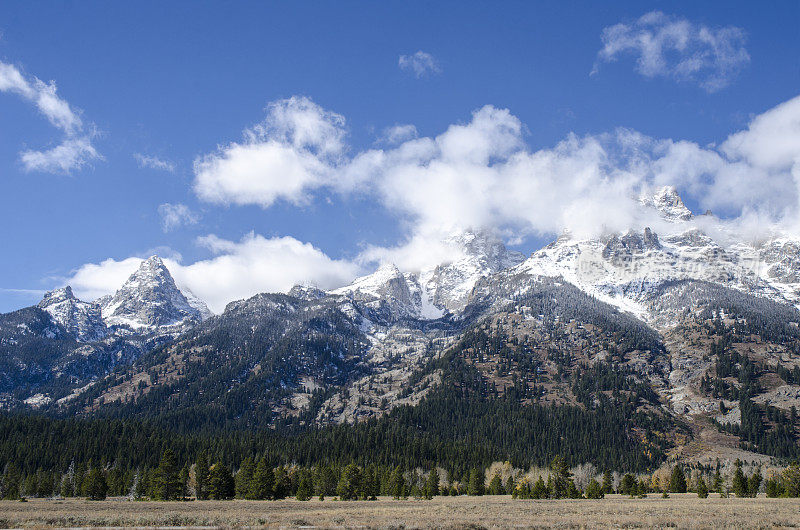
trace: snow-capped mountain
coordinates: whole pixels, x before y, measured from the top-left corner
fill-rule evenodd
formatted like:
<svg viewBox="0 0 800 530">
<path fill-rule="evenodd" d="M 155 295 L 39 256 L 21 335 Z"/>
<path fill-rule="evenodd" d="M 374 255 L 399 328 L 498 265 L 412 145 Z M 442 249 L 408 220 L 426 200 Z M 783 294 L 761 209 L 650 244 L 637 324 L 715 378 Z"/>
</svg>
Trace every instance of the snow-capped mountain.
<svg viewBox="0 0 800 530">
<path fill-rule="evenodd" d="M 124 326 L 134 330 L 153 329 L 178 326 L 192 322 L 199 322 L 208 317 L 210 312 L 203 302 L 192 295 L 190 299 L 176 285 L 171 275 L 161 259 L 157 256 L 153 256 L 141 263 L 139 269 L 131 275 L 122 287 L 112 296 L 102 301 L 102 316 L 108 326 Z"/>
<path fill-rule="evenodd" d="M 384 263 L 374 273 L 358 278 L 349 285 L 329 292 L 333 294 L 348 296 L 373 308 L 388 307 L 396 316 L 424 319 L 437 319 L 448 313 L 456 314 L 466 306 L 471 291 L 479 279 L 516 265 L 525 259 L 521 253 L 508 250 L 500 239 L 488 232 L 478 232 L 466 231 L 452 236 L 444 241 L 445 245 L 453 250 L 452 260 L 414 272 L 402 271 L 393 263 Z"/>
<path fill-rule="evenodd" d="M 438 265 L 434 268 L 422 271 L 418 276 L 418 281 L 431 296 L 432 303 L 437 308 L 456 313 L 460 311 L 466 306 L 470 292 L 479 279 L 516 265 L 524 260 L 525 256 L 518 252 L 508 250 L 500 239 L 487 232 L 466 232 L 452 237 L 447 241 L 460 250 L 462 254 L 451 262 Z"/>
<path fill-rule="evenodd" d="M 407 317 L 419 316 L 422 308 L 421 294 L 417 285 L 413 293 L 410 284 L 414 283 L 413 277 L 404 275 L 394 264 L 384 263 L 373 273 L 356 279 L 349 285 L 330 292 L 335 295 L 345 295 L 373 309 L 388 307 L 396 316 Z"/>
<path fill-rule="evenodd" d="M 201 323 L 210 313 L 205 304 L 190 293 L 180 291 L 160 258 L 153 256 L 142 264 L 116 293 L 93 302 L 80 301 L 69 286 L 48 292 L 37 306 L 26 308 L 0 316 L 0 406 L 22 402 L 31 406 L 43 406 L 52 402 L 66 403 L 119 365 L 128 365 L 143 355 L 168 342 Z M 18 394 L 11 398 L 11 392 L 20 389 Z"/>
<path fill-rule="evenodd" d="M 107 332 L 106 326 L 102 319 L 100 306 L 96 303 L 84 302 L 75 297 L 70 287 L 66 286 L 46 293 L 37 306 L 48 313 L 56 323 L 62 325 L 67 332 L 73 334 L 78 341 L 87 342 L 99 340 L 106 336 Z"/>
<path fill-rule="evenodd" d="M 674 186 L 664 186 L 656 191 L 653 195 L 644 195 L 640 198 L 640 202 L 647 207 L 653 208 L 659 212 L 665 219 L 672 221 L 687 221 L 693 218 L 693 214 L 686 206 Z"/>
<path fill-rule="evenodd" d="M 721 227 L 715 237 L 706 233 L 672 187 L 664 187 L 650 197 L 642 197 L 641 202 L 645 208 L 655 208 L 668 228 L 663 236 L 648 228 L 640 231 L 631 230 L 623 234 L 607 234 L 599 238 L 576 239 L 565 233 L 554 242 L 535 252 L 526 261 L 506 271 L 508 276 L 518 275 L 560 277 L 602 300 L 647 320 L 652 320 L 655 315 L 649 314 L 648 301 L 660 286 L 668 282 L 691 280 L 715 283 L 776 301 L 795 303 L 800 299 L 800 262 L 797 251 L 800 244 L 792 239 L 778 238 L 757 247 Z"/>
<path fill-rule="evenodd" d="M 48 293 L 38 306 L 0 316 L 0 375 L 0 407 L 6 391 L 8 402 L 49 407 L 81 407 L 81 392 L 100 396 L 96 411 L 115 400 L 132 412 L 158 410 L 167 394 L 174 413 L 222 401 L 219 397 L 233 391 L 242 398 L 249 421 L 270 423 L 293 416 L 317 424 L 353 421 L 383 415 L 397 405 L 415 405 L 442 380 L 442 371 L 429 361 L 453 352 L 484 374 L 486 389 L 519 384 L 521 395 L 538 395 L 539 403 L 577 404 L 571 380 L 596 363 L 608 363 L 651 389 L 650 404 L 667 416 L 679 415 L 704 428 L 703 418 L 737 422 L 739 402 L 728 377 L 715 371 L 722 355 L 750 356 L 764 374 L 752 400 L 786 410 L 800 406 L 800 358 L 795 353 L 800 334 L 800 241 L 782 234 L 757 244 L 739 235 L 732 225 L 712 216 L 691 214 L 674 188 L 667 187 L 640 198 L 642 224 L 588 239 L 565 234 L 527 258 L 508 249 L 490 232 L 463 232 L 447 239 L 444 246 L 452 251 L 449 259 L 421 270 L 403 270 L 391 262 L 339 289 L 326 292 L 310 286 L 296 286 L 287 294 L 261 294 L 229 303 L 222 315 L 204 322 L 209 310 L 190 293 L 180 290 L 159 257 L 148 258 L 117 292 L 93 303 L 77 301 L 69 287 Z M 163 345 L 179 365 L 191 358 L 192 370 L 163 361 Z M 129 378 L 105 377 L 119 369 L 128 370 Z M 721 400 L 729 416 L 718 416 Z M 535 380 L 544 376 L 551 384 L 542 386 Z M 152 386 L 162 386 L 161 391 L 147 394 Z"/>
</svg>

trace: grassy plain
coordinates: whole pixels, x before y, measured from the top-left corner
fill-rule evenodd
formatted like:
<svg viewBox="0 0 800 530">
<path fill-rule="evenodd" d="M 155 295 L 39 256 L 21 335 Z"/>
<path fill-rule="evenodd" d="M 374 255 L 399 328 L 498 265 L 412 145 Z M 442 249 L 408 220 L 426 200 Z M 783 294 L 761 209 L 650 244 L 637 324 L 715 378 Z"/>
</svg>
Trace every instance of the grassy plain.
<svg viewBox="0 0 800 530">
<path fill-rule="evenodd" d="M 674 495 L 666 499 L 652 493 L 647 499 L 636 499 L 615 495 L 599 500 L 514 500 L 507 496 L 463 497 L 439 497 L 430 501 L 381 499 L 372 502 L 308 501 L 233 501 L 147 502 L 112 499 L 96 502 L 80 499 L 32 499 L 27 502 L 0 501 L 0 527 L 203 526 L 224 527 L 245 526 L 296 527 L 457 528 L 503 527 L 566 528 L 778 528 L 800 526 L 800 502 L 796 499 L 751 499 L 723 498 L 713 495 L 707 499 L 698 499 L 695 494 Z"/>
</svg>

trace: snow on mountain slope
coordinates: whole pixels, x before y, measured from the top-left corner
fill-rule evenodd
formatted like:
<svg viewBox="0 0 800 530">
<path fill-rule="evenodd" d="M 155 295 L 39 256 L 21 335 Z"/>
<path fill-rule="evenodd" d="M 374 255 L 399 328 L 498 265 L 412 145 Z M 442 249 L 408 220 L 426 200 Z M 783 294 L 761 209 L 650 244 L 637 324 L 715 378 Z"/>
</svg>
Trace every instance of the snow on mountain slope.
<svg viewBox="0 0 800 530">
<path fill-rule="evenodd" d="M 450 237 L 444 243 L 454 249 L 452 261 L 441 263 L 418 272 L 412 271 L 402 272 L 392 263 L 382 264 L 374 273 L 358 278 L 350 285 L 330 291 L 330 294 L 348 296 L 375 307 L 385 304 L 395 314 L 402 317 L 425 319 L 437 319 L 448 313 L 458 313 L 466 306 L 470 293 L 478 280 L 524 261 L 524 255 L 508 250 L 499 239 L 487 232 L 464 232 Z"/>
<path fill-rule="evenodd" d="M 205 302 L 192 293 L 189 289 L 184 287 L 179 289 L 186 299 L 189 305 L 199 313 L 201 321 L 213 316 L 213 314 L 208 307 Z"/>
<path fill-rule="evenodd" d="M 394 264 L 384 263 L 374 273 L 357 278 L 353 283 L 345 287 L 331 291 L 332 295 L 346 295 L 373 309 L 378 309 L 385 304 L 395 315 L 403 317 L 413 317 L 418 314 L 419 302 L 419 292 L 416 288 L 413 295 L 408 280 Z"/>
<path fill-rule="evenodd" d="M 664 221 L 668 221 L 671 228 L 663 238 L 648 228 L 641 231 L 631 230 L 624 234 L 611 234 L 591 239 L 573 239 L 567 234 L 536 252 L 524 262 L 511 270 L 510 274 L 520 274 L 561 277 L 602 300 L 649 321 L 653 320 L 647 306 L 653 293 L 667 281 L 692 280 L 711 282 L 776 301 L 796 303 L 800 300 L 800 243 L 786 238 L 775 239 L 762 246 L 754 246 L 731 232 L 723 230 L 725 242 L 706 234 L 672 187 L 659 189 L 652 197 L 642 197 L 641 202 L 644 207 L 657 209 Z"/>
<path fill-rule="evenodd" d="M 49 313 L 53 320 L 64 327 L 66 331 L 74 335 L 77 340 L 83 342 L 89 342 L 102 339 L 108 332 L 102 319 L 100 305 L 93 303 L 83 302 L 75 297 L 70 287 L 66 286 L 46 293 L 38 307 Z"/>
<path fill-rule="evenodd" d="M 686 207 L 674 186 L 664 186 L 656 191 L 653 195 L 644 195 L 640 198 L 640 202 L 644 205 L 655 209 L 666 219 L 672 221 L 690 221 L 693 217 L 692 212 Z"/>
<path fill-rule="evenodd" d="M 487 232 L 466 232 L 450 237 L 448 242 L 461 250 L 461 255 L 453 261 L 421 272 L 418 277 L 420 283 L 430 295 L 434 307 L 456 313 L 465 307 L 472 289 L 479 279 L 516 265 L 525 259 L 524 255 L 518 252 L 508 250 L 500 240 Z"/>
<path fill-rule="evenodd" d="M 153 256 L 141 263 L 139 268 L 112 297 L 104 299 L 102 305 L 102 315 L 108 325 L 125 326 L 135 330 L 152 330 L 163 327 L 177 326 L 194 321 L 198 322 L 210 313 L 204 303 L 193 296 L 189 299 L 179 290 L 167 268 L 158 256 Z"/>
<path fill-rule="evenodd" d="M 800 308 L 800 240 L 787 236 L 781 236 L 766 242 L 760 246 L 758 256 L 758 270 L 760 278 L 770 286 L 781 293 L 783 297 Z"/>
</svg>

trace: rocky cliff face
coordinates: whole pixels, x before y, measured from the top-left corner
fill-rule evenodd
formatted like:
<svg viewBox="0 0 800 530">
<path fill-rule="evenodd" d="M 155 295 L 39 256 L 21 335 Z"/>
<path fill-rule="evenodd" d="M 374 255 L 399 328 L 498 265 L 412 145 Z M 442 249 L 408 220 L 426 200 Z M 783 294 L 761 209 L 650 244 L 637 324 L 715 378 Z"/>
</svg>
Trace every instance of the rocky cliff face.
<svg viewBox="0 0 800 530">
<path fill-rule="evenodd" d="M 101 314 L 101 309 L 98 304 L 84 302 L 77 299 L 69 286 L 47 292 L 37 306 L 47 312 L 55 322 L 61 325 L 69 333 L 73 334 L 78 341 L 85 342 L 91 342 L 104 338 L 108 332 Z"/>
<path fill-rule="evenodd" d="M 184 293 L 179 290 L 164 263 L 157 255 L 143 261 L 139 268 L 112 297 L 103 301 L 102 308 L 103 319 L 110 325 L 123 326 L 136 330 L 153 330 L 164 327 L 173 327 L 202 321 L 210 313 L 203 303 L 192 296 L 191 302 Z"/>
<path fill-rule="evenodd" d="M 444 244 L 453 250 L 451 259 L 419 271 L 401 271 L 393 264 L 384 264 L 374 273 L 357 279 L 350 285 L 330 292 L 336 295 L 351 296 L 360 301 L 388 307 L 396 316 L 430 320 L 440 318 L 446 314 L 457 315 L 467 305 L 470 293 L 479 280 L 523 261 L 524 257 L 521 253 L 508 250 L 499 238 L 488 232 L 468 232 L 452 235 Z"/>
</svg>

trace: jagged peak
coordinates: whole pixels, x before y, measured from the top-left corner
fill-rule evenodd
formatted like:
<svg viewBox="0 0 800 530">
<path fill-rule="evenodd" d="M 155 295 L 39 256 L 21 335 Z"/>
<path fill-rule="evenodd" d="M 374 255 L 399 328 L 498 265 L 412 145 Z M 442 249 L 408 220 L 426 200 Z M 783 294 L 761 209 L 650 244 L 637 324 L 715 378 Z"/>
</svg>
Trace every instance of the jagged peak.
<svg viewBox="0 0 800 530">
<path fill-rule="evenodd" d="M 334 294 L 345 294 L 350 292 L 359 291 L 371 292 L 391 281 L 400 278 L 405 280 L 404 275 L 394 263 L 390 262 L 382 262 L 378 268 L 372 273 L 356 278 L 350 285 L 331 291 Z"/>
<path fill-rule="evenodd" d="M 61 325 L 79 341 L 91 341 L 100 339 L 106 335 L 106 329 L 101 317 L 101 310 L 98 304 L 79 300 L 74 294 L 70 286 L 66 286 L 47 292 L 37 306 L 49 314 L 55 322 Z"/>
<path fill-rule="evenodd" d="M 158 255 L 154 255 L 141 262 L 138 271 L 161 271 L 166 272 L 168 275 L 169 273 L 168 269 L 161 258 Z"/>
<path fill-rule="evenodd" d="M 142 262 L 138 268 L 112 297 L 104 300 L 103 307 L 103 315 L 111 324 L 124 324 L 134 327 L 157 327 L 176 324 L 190 318 L 201 320 L 211 315 L 205 304 L 190 293 L 186 294 L 178 288 L 171 274 L 160 257 L 154 255 Z"/>
<path fill-rule="evenodd" d="M 675 186 L 662 186 L 653 193 L 649 195 L 645 194 L 640 197 L 640 202 L 645 205 L 656 209 L 664 218 L 674 221 L 686 221 L 692 219 L 693 215 L 691 211 L 686 207 Z"/>
<path fill-rule="evenodd" d="M 294 297 L 309 301 L 319 299 L 325 297 L 325 292 L 317 287 L 310 285 L 296 284 L 298 285 L 293 286 L 287 294 Z"/>
<path fill-rule="evenodd" d="M 178 288 L 173 277 L 161 258 L 156 255 L 154 255 L 141 262 L 137 270 L 132 273 L 123 285 L 123 289 L 128 288 L 140 284 L 161 284 L 169 288 Z"/>
<path fill-rule="evenodd" d="M 67 300 L 78 300 L 74 295 L 71 288 L 68 284 L 67 286 L 54 289 L 45 293 L 41 301 L 39 302 L 38 307 L 42 308 L 52 304 Z"/>
<path fill-rule="evenodd" d="M 378 274 L 384 276 L 401 276 L 402 273 L 398 267 L 392 262 L 382 262 L 376 270 L 374 274 Z"/>
</svg>

